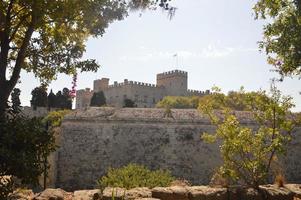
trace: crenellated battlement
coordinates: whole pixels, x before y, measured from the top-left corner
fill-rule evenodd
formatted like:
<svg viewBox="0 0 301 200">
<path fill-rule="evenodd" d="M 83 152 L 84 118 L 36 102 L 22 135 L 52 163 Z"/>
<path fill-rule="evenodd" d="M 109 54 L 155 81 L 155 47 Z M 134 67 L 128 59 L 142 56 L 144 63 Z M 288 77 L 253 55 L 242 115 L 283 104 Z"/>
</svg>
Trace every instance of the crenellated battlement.
<svg viewBox="0 0 301 200">
<path fill-rule="evenodd" d="M 138 86 L 152 88 L 158 88 L 161 86 L 158 86 L 155 84 L 140 82 L 134 81 L 130 81 L 127 79 L 125 79 L 124 82 L 119 83 L 116 81 L 115 80 L 114 84 L 108 86 L 108 88 L 116 88 L 125 86 L 129 85 L 130 86 Z"/>
<path fill-rule="evenodd" d="M 110 80 L 109 78 L 103 78 L 94 80 L 93 85 L 93 90 L 88 88 L 81 90 L 77 90 L 76 101 L 76 108 L 85 108 L 90 105 L 90 101 L 92 97 L 94 92 L 102 91 L 105 96 L 107 105 L 110 105 L 118 107 L 123 107 L 124 105 L 125 99 L 129 99 L 135 102 L 135 106 L 142 108 L 151 107 L 155 107 L 157 103 L 161 100 L 166 96 L 202 96 L 207 94 L 211 94 L 209 90 L 205 91 L 192 90 L 188 90 L 188 73 L 184 71 L 178 70 L 169 71 L 157 74 L 156 84 L 134 81 L 126 79 L 122 82 L 115 81 L 109 84 Z"/>
<path fill-rule="evenodd" d="M 187 92 L 188 96 L 199 96 L 206 95 L 210 94 L 210 90 L 203 91 L 195 90 L 188 89 Z"/>
<path fill-rule="evenodd" d="M 157 74 L 157 80 L 168 78 L 175 76 L 179 76 L 186 77 L 188 76 L 188 73 L 184 71 L 178 70 L 171 70 L 173 71 L 169 71 Z"/>
</svg>

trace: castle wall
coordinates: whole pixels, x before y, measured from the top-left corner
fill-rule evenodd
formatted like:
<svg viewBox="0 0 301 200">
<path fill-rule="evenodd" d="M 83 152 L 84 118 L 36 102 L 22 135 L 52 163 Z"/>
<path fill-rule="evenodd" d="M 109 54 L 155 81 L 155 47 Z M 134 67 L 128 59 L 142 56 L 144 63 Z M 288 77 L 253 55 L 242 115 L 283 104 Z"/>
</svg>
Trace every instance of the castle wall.
<svg viewBox="0 0 301 200">
<path fill-rule="evenodd" d="M 187 74 L 187 72 L 176 70 L 172 71 L 166 72 L 159 74 L 157 74 L 157 85 L 165 87 L 166 91 L 166 96 L 186 96 L 188 87 Z"/>
<path fill-rule="evenodd" d="M 125 108 L 121 109 L 111 108 L 90 108 L 85 111 L 78 110 L 67 116 L 62 123 L 60 139 L 61 143 L 58 152 L 57 172 L 56 187 L 60 187 L 68 190 L 90 188 L 96 187 L 96 180 L 107 172 L 109 167 L 120 167 L 130 163 L 137 163 L 142 164 L 152 169 L 169 169 L 175 177 L 187 179 L 194 184 L 208 184 L 210 178 L 221 162 L 219 154 L 218 145 L 214 144 L 208 144 L 201 140 L 200 136 L 202 132 L 213 132 L 214 128 L 208 119 L 201 115 L 196 110 L 184 109 L 173 109 L 171 118 L 165 117 L 165 109 L 151 109 Z M 298 128 L 284 160 L 284 168 L 287 180 L 291 182 L 301 182 L 301 129 Z M 237 114 L 243 124 L 250 126 L 254 126 L 254 124 L 249 118 L 248 114 L 239 111 Z"/>
<path fill-rule="evenodd" d="M 91 99 L 93 95 L 93 91 L 92 91 L 88 88 L 80 90 L 79 89 L 76 93 L 76 107 L 77 109 L 86 108 L 90 106 Z"/>
<path fill-rule="evenodd" d="M 112 105 L 119 107 L 123 107 L 124 105 L 124 100 L 126 99 L 130 99 L 136 103 L 137 107 L 155 107 L 156 103 L 162 99 L 165 95 L 165 89 L 161 87 L 158 87 L 152 84 L 148 84 L 144 83 L 130 81 L 126 81 L 123 83 L 121 83 L 109 86 L 108 90 L 104 90 L 105 97 L 106 95 L 107 104 Z"/>
</svg>

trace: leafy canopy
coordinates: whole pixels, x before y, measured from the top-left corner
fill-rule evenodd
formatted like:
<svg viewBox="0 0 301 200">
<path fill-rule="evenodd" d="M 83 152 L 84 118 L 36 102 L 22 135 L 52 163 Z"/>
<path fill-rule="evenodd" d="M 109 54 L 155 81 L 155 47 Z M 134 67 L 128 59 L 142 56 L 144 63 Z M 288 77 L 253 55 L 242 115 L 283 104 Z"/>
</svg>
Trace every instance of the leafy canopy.
<svg viewBox="0 0 301 200">
<path fill-rule="evenodd" d="M 260 47 L 265 50 L 268 55 L 268 62 L 275 66 L 276 70 L 282 77 L 296 75 L 301 76 L 301 0 L 259 0 L 255 6 L 254 5 L 254 10 L 256 14 L 256 19 L 260 18 L 263 19 L 268 19 L 268 23 L 264 27 L 264 36 L 263 41 L 260 42 Z"/>
<path fill-rule="evenodd" d="M 234 112 L 227 105 L 223 104 L 223 110 L 218 112 L 213 110 L 213 104 L 210 102 L 200 105 L 201 112 L 207 114 L 211 120 L 212 124 L 216 126 L 216 130 L 214 134 L 204 133 L 201 137 L 208 142 L 212 142 L 221 141 L 220 150 L 223 161 L 218 173 L 231 182 L 236 184 L 240 183 L 257 188 L 261 184 L 266 183 L 267 179 L 270 175 L 270 171 L 271 165 L 276 161 L 277 155 L 284 154 L 286 144 L 290 141 L 293 128 L 296 124 L 295 117 L 290 111 L 293 106 L 291 97 L 282 96 L 279 90 L 272 85 L 270 95 L 264 91 L 260 91 L 260 95 L 255 96 L 249 95 L 246 96 L 245 106 L 248 108 L 249 112 L 239 113 Z M 240 124 L 238 115 L 246 115 L 255 121 L 252 127 Z M 240 94 L 245 95 L 244 91 L 241 89 Z M 270 98 L 261 98 L 268 96 Z"/>
</svg>

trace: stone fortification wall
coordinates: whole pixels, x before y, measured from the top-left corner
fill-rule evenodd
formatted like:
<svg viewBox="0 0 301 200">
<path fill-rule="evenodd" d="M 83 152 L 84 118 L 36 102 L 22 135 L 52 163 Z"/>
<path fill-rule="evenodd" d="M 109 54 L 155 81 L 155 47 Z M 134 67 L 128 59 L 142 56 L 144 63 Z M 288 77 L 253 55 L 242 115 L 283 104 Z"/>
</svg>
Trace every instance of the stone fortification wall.
<svg viewBox="0 0 301 200">
<path fill-rule="evenodd" d="M 108 89 L 103 91 L 109 104 L 115 105 L 117 107 L 123 107 L 124 105 L 124 100 L 126 99 L 130 99 L 134 101 L 138 108 L 139 107 L 155 107 L 155 104 L 159 101 L 164 97 L 166 92 L 165 88 L 157 86 L 153 84 L 125 80 L 123 83 L 115 83 L 114 85 L 110 85 Z"/>
<path fill-rule="evenodd" d="M 175 177 L 187 179 L 194 184 L 207 184 L 215 170 L 221 162 L 219 154 L 218 145 L 204 143 L 200 138 L 201 132 L 213 132 L 214 128 L 206 117 L 202 116 L 195 110 L 172 110 L 172 117 L 167 118 L 164 109 L 145 109 L 137 108 L 133 109 L 95 108 L 91 108 L 85 111 L 76 110 L 65 118 L 62 124 L 60 139 L 60 147 L 58 151 L 56 186 L 69 190 L 74 189 L 93 188 L 96 184 L 95 180 L 105 174 L 109 167 L 120 167 L 129 163 L 135 163 L 142 164 L 153 169 L 169 169 Z M 298 128 L 287 155 L 285 162 L 284 170 L 288 181 L 301 182 L 301 145 L 300 128 Z M 255 125 L 248 114 L 244 112 L 239 112 L 238 115 L 242 123 L 251 126 Z"/>
</svg>

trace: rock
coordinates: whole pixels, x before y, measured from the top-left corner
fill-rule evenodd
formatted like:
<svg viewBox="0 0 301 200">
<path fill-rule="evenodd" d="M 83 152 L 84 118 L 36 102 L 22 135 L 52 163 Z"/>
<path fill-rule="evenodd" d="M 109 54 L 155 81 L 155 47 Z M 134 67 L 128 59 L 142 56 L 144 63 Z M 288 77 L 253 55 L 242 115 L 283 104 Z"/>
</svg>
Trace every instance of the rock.
<svg viewBox="0 0 301 200">
<path fill-rule="evenodd" d="M 293 192 L 294 194 L 295 199 L 298 200 L 296 199 L 301 199 L 301 185 L 299 184 L 285 184 L 285 188 L 286 188 Z"/>
<path fill-rule="evenodd" d="M 139 198 L 137 199 L 134 200 L 159 200 L 161 199 L 153 198 Z"/>
<path fill-rule="evenodd" d="M 67 192 L 59 188 L 57 189 L 51 189 L 49 188 L 36 195 L 33 199 L 34 200 L 71 200 L 73 195 L 72 194 L 72 193 Z"/>
<path fill-rule="evenodd" d="M 112 196 L 114 195 L 114 200 L 124 200 L 126 193 L 126 189 L 124 188 L 117 188 L 119 187 L 113 188 L 108 187 L 104 189 L 103 194 L 102 200 L 112 200 Z"/>
<path fill-rule="evenodd" d="M 188 192 L 187 187 L 176 186 L 173 186 L 169 187 L 157 187 L 153 189 L 152 190 L 152 197 L 161 199 L 162 200 L 189 200 L 188 196 Z"/>
<path fill-rule="evenodd" d="M 294 198 L 294 193 L 288 189 L 283 187 L 278 187 L 274 185 L 262 185 L 264 186 L 259 186 L 259 189 L 262 194 L 265 198 L 267 200 L 293 200 Z"/>
<path fill-rule="evenodd" d="M 101 198 L 100 190 L 96 189 L 94 190 L 82 190 L 74 191 L 73 196 L 73 200 L 100 200 Z"/>
<path fill-rule="evenodd" d="M 229 199 L 234 200 L 264 200 L 262 195 L 259 192 L 259 191 L 253 188 L 229 188 L 228 191 Z"/>
<path fill-rule="evenodd" d="M 189 200 L 227 200 L 228 195 L 227 194 L 227 189 L 225 188 L 213 188 L 206 186 L 193 186 L 188 188 L 189 190 Z"/>
<path fill-rule="evenodd" d="M 32 190 L 19 189 L 13 192 L 13 193 L 9 195 L 8 200 L 31 200 L 33 198 L 34 194 L 32 191 Z"/>
<path fill-rule="evenodd" d="M 143 187 L 139 188 L 134 188 L 126 191 L 126 198 L 124 199 L 128 200 L 132 200 L 140 198 L 147 198 L 152 197 L 152 194 L 151 189 L 150 189 L 146 187 Z"/>
</svg>

